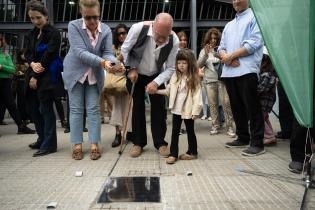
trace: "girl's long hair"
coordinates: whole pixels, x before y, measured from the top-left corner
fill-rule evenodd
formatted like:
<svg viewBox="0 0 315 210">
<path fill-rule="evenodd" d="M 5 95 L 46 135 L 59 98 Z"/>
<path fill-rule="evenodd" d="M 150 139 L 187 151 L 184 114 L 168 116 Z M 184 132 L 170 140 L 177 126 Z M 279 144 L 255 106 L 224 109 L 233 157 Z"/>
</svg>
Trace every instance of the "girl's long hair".
<svg viewBox="0 0 315 210">
<path fill-rule="evenodd" d="M 204 48 L 211 40 L 211 36 L 212 34 L 216 35 L 217 39 L 217 41 L 216 45 L 219 45 L 221 40 L 221 32 L 216 28 L 210 28 L 205 35 L 203 39 L 202 46 L 200 47 Z"/>
<path fill-rule="evenodd" d="M 188 65 L 187 74 L 187 89 L 193 93 L 196 91 L 200 81 L 199 80 L 198 72 L 197 61 L 194 54 L 193 53 L 190 49 L 182 49 L 181 51 L 180 49 L 176 57 L 176 72 L 177 80 L 178 80 L 183 76 L 181 72 L 179 71 L 177 63 L 180 60 L 184 60 L 186 61 Z"/>
</svg>

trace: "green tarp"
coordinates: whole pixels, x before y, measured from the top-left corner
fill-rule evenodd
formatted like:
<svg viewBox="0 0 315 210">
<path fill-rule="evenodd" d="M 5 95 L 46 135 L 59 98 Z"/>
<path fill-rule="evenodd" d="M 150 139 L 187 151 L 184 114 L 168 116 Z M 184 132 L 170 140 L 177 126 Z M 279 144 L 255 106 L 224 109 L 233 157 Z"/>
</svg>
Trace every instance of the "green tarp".
<svg viewBox="0 0 315 210">
<path fill-rule="evenodd" d="M 255 15 L 266 45 L 274 65 L 291 104 L 296 118 L 300 124 L 306 127 L 312 127 L 313 123 L 313 103 L 314 67 L 315 13 L 315 0 L 250 0 L 251 6 Z"/>
</svg>

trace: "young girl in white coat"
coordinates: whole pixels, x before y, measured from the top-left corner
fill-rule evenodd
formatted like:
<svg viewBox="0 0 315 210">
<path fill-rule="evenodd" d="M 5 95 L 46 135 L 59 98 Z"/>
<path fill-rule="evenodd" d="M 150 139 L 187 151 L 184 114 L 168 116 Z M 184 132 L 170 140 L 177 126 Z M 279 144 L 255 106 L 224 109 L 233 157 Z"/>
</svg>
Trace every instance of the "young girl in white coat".
<svg viewBox="0 0 315 210">
<path fill-rule="evenodd" d="M 156 93 L 169 96 L 169 107 L 173 115 L 172 124 L 172 137 L 171 141 L 170 154 L 168 158 L 166 159 L 166 163 L 171 164 L 175 163 L 178 157 L 178 148 L 179 134 L 181 126 L 182 120 L 184 120 L 187 132 L 188 138 L 188 150 L 186 153 L 179 156 L 179 159 L 184 160 L 192 160 L 197 158 L 197 141 L 196 136 L 194 130 L 194 121 L 199 115 L 202 108 L 202 101 L 200 88 L 200 84 L 196 59 L 194 55 L 190 49 L 184 49 L 179 51 L 176 57 L 176 71 L 172 76 L 168 85 L 166 89 L 156 91 L 158 92 Z"/>
</svg>

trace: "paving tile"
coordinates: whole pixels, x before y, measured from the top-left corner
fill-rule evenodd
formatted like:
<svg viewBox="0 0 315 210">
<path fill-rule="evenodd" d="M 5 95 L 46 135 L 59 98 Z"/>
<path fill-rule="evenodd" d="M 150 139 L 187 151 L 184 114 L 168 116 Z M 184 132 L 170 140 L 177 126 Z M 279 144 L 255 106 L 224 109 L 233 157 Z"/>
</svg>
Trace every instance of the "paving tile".
<svg viewBox="0 0 315 210">
<path fill-rule="evenodd" d="M 129 143 L 120 157 L 118 153 L 119 148 L 111 148 L 111 143 L 115 134 L 114 127 L 107 124 L 102 125 L 102 141 L 100 145 L 102 156 L 100 160 L 94 161 L 89 160 L 89 143 L 85 140 L 89 137 L 84 133 L 83 150 L 85 154 L 83 161 L 76 161 L 71 159 L 71 146 L 69 142 L 69 134 L 64 134 L 58 123 L 58 152 L 44 157 L 33 158 L 32 155 L 35 151 L 28 148 L 28 144 L 35 140 L 36 135 L 16 135 L 16 127 L 11 120 L 9 126 L 0 126 L 1 135 L 0 142 L 0 210 L 45 209 L 47 204 L 52 201 L 57 201 L 57 210 L 98 210 L 102 209 L 119 210 L 169 210 L 240 209 L 299 209 L 304 191 L 302 177 L 291 173 L 287 169 L 290 158 L 288 141 L 279 141 L 276 146 L 266 148 L 267 153 L 261 156 L 249 158 L 241 155 L 242 149 L 229 149 L 224 147 L 225 143 L 232 140 L 223 133 L 213 136 L 209 135 L 209 121 L 196 120 L 195 129 L 198 141 L 198 159 L 191 161 L 178 161 L 173 165 L 165 164 L 165 158 L 161 157 L 153 146 L 149 123 L 147 124 L 148 136 L 148 144 L 145 148 L 143 155 L 138 158 L 131 158 L 128 153 L 133 144 Z M 160 176 L 161 203 L 139 203 L 119 202 L 104 204 L 95 203 L 104 187 L 109 174 L 113 177 L 117 176 Z M 179 154 L 186 152 L 187 148 L 187 134 L 179 136 Z M 311 189 L 307 209 L 315 209 L 315 191 Z M 168 115 L 168 130 L 165 138 L 170 144 L 171 132 L 171 116 Z M 279 123 L 271 117 L 275 132 L 279 129 Z M 83 171 L 83 177 L 77 177 L 73 175 L 77 171 Z M 188 171 L 192 172 L 192 176 L 187 176 Z"/>
</svg>

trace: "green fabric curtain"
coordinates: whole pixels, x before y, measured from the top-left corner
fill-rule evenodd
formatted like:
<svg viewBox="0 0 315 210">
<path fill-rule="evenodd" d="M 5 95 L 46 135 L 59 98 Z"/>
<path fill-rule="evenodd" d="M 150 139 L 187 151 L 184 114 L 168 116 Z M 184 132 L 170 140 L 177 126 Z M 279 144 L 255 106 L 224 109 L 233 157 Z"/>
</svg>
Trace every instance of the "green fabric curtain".
<svg viewBox="0 0 315 210">
<path fill-rule="evenodd" d="M 300 124 L 306 127 L 312 127 L 313 123 L 313 95 L 314 75 L 315 23 L 315 0 L 250 0 L 251 5 L 264 39 L 265 43 L 282 84 L 291 104 L 296 118 Z"/>
</svg>

